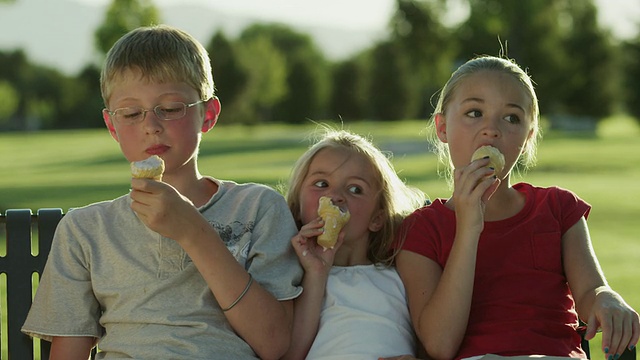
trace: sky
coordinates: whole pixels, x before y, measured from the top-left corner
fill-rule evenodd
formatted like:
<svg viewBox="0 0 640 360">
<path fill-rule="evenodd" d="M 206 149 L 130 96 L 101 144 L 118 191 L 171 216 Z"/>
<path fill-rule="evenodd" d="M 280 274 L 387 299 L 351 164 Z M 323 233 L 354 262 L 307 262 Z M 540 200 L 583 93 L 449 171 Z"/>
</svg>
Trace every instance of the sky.
<svg viewBox="0 0 640 360">
<path fill-rule="evenodd" d="M 293 23 L 331 24 L 337 26 L 352 28 L 378 28 L 387 22 L 393 10 L 395 0 L 155 0 L 154 4 L 198 3 L 235 13 L 249 14 L 253 16 Z M 620 36 L 629 37 L 636 33 L 640 14 L 640 0 L 595 0 L 595 4 L 599 7 L 600 19 L 603 23 L 612 28 L 613 32 Z M 82 3 L 104 5 L 110 3 L 110 0 L 75 0 Z M 459 1 L 449 0 L 455 2 Z"/>
<path fill-rule="evenodd" d="M 213 9 L 210 14 L 192 13 L 188 16 L 165 22 L 182 28 L 191 33 L 202 42 L 207 42 L 220 24 L 239 18 L 256 21 L 274 21 L 286 23 L 294 27 L 316 28 L 315 40 L 328 57 L 334 59 L 347 56 L 367 47 L 386 33 L 387 24 L 395 8 L 395 0 L 153 0 L 154 4 L 160 8 L 164 19 L 171 19 L 171 14 L 166 14 L 163 10 L 177 4 L 182 8 L 197 5 Z M 70 74 L 76 73 L 96 56 L 92 35 L 104 17 L 104 9 L 113 0 L 15 0 L 11 5 L 0 4 L 0 50 L 24 49 L 31 61 L 56 68 Z M 627 39 L 637 35 L 640 25 L 640 0 L 594 0 L 598 7 L 600 23 L 618 38 Z M 464 16 L 464 8 L 459 5 L 465 0 L 449 0 L 454 4 L 448 22 Z"/>
<path fill-rule="evenodd" d="M 376 29 L 385 24 L 393 10 L 395 0 L 152 0 L 157 6 L 177 4 L 187 4 L 191 3 L 204 5 L 230 13 L 241 14 L 253 17 L 280 21 L 295 24 L 310 24 L 319 25 L 328 24 L 339 27 L 355 29 Z M 107 5 L 112 0 L 74 0 L 81 3 Z"/>
</svg>

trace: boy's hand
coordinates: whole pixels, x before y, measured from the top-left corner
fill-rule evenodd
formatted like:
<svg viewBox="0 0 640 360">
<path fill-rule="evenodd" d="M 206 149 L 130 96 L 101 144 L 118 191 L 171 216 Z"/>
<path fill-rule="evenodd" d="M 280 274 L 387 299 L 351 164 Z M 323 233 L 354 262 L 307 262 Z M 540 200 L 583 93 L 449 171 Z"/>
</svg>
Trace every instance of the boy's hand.
<svg viewBox="0 0 640 360">
<path fill-rule="evenodd" d="M 325 249 L 321 246 L 317 244 L 316 239 L 318 235 L 322 234 L 324 223 L 321 217 L 318 217 L 301 228 L 298 234 L 290 240 L 298 256 L 300 262 L 306 273 L 310 272 L 328 274 L 329 271 L 333 264 L 336 251 L 342 244 L 344 236 L 343 232 L 338 236 L 338 240 L 333 249 Z"/>
<path fill-rule="evenodd" d="M 183 196 L 173 187 L 169 184 L 148 179 L 132 179 L 131 185 L 132 189 L 130 194 L 132 201 L 131 208 L 148 228 L 164 236 L 178 241 L 182 238 L 187 236 L 186 232 L 190 230 L 197 229 L 199 222 L 205 221 L 189 199 Z"/>
<path fill-rule="evenodd" d="M 600 327 L 602 330 L 602 349 L 608 359 L 612 359 L 616 358 L 623 353 L 625 349 L 634 347 L 637 343 L 640 337 L 640 319 L 638 313 L 628 306 L 620 296 L 610 289 L 606 289 L 597 293 L 588 321 L 587 331 L 584 338 L 588 340 L 593 338 Z"/>
</svg>

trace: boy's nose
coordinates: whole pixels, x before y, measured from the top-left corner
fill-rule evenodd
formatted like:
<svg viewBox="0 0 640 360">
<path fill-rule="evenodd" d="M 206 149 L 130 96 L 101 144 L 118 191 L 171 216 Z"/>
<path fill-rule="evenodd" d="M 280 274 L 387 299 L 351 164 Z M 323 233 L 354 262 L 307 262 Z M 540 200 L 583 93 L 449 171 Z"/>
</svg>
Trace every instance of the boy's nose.
<svg viewBox="0 0 640 360">
<path fill-rule="evenodd" d="M 148 111 L 146 114 L 145 118 L 143 120 L 143 125 L 146 132 L 146 133 L 150 133 L 153 134 L 161 132 L 163 129 L 162 124 L 163 120 L 160 120 L 154 111 Z"/>
</svg>

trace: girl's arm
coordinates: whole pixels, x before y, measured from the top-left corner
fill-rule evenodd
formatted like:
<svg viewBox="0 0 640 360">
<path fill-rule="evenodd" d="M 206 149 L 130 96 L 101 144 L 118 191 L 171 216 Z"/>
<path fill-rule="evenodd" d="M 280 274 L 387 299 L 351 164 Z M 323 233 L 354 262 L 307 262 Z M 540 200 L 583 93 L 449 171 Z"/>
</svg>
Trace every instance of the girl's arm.
<svg viewBox="0 0 640 360">
<path fill-rule="evenodd" d="M 291 346 L 283 359 L 289 360 L 304 359 L 307 355 L 316 337 L 320 321 L 320 316 L 329 272 L 332 266 L 335 253 L 342 243 L 344 234 L 340 234 L 338 242 L 334 248 L 325 250 L 318 246 L 316 242 L 311 239 L 321 234 L 323 224 L 319 218 L 301 227 L 300 233 L 292 238 L 291 242 L 305 271 L 302 283 L 303 293 L 294 301 L 294 320 Z"/>
<path fill-rule="evenodd" d="M 491 178 L 480 180 L 488 174 L 484 167 L 489 159 L 480 159 L 465 167 L 454 170 L 454 193 L 450 201 L 453 205 L 456 213 L 456 234 L 450 254 L 444 269 L 432 260 L 420 255 L 407 251 L 401 251 L 397 258 L 397 268 L 406 288 L 413 325 L 417 335 L 429 356 L 435 359 L 452 358 L 457 354 L 467 328 L 473 292 L 478 241 L 484 226 L 484 217 L 485 201 L 496 189 L 500 182 Z"/>
<path fill-rule="evenodd" d="M 465 333 L 469 317 L 475 271 L 475 249 L 453 249 L 444 271 L 432 260 L 421 255 L 408 251 L 401 251 L 396 258 L 397 269 L 401 277 L 406 289 L 412 322 L 417 335 L 429 356 L 434 359 L 451 359 L 457 354 Z"/>
<path fill-rule="evenodd" d="M 303 359 L 305 358 L 315 339 L 320 321 L 320 315 L 325 289 L 327 278 L 317 274 L 305 274 L 302 283 L 304 291 L 294 302 L 294 317 L 291 346 L 283 359 L 288 360 Z"/>
<path fill-rule="evenodd" d="M 589 339 L 593 338 L 598 328 L 602 328 L 602 348 L 604 353 L 611 356 L 620 355 L 625 349 L 637 343 L 640 335 L 639 315 L 614 291 L 609 287 L 604 276 L 592 247 L 586 220 L 583 217 L 564 234 L 562 240 L 563 264 L 569 285 L 575 301 L 578 314 L 588 325 L 585 337 Z"/>
<path fill-rule="evenodd" d="M 90 356 L 91 350 L 95 344 L 96 339 L 92 337 L 53 337 L 51 345 L 49 360 L 87 360 Z"/>
</svg>

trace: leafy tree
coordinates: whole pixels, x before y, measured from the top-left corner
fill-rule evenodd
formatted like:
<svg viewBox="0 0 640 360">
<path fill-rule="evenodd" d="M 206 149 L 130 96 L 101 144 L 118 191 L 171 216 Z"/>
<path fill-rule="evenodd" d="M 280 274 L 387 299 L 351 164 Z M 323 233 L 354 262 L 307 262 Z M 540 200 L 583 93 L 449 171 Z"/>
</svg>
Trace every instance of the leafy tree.
<svg viewBox="0 0 640 360">
<path fill-rule="evenodd" d="M 247 123 L 270 121 L 272 117 L 271 110 L 281 99 L 287 95 L 288 89 L 286 82 L 286 62 L 283 56 L 273 45 L 269 38 L 265 37 L 256 37 L 238 44 L 238 58 L 247 75 L 247 87 L 241 96 L 243 100 L 232 104 L 231 108 L 224 111 L 236 121 Z"/>
<path fill-rule="evenodd" d="M 412 100 L 421 105 L 415 108 L 416 112 L 412 114 L 406 114 L 410 117 L 426 115 L 431 109 L 427 100 L 445 83 L 449 76 L 455 52 L 455 45 L 451 40 L 451 31 L 442 22 L 442 15 L 446 10 L 446 0 L 396 0 L 396 10 L 390 21 L 391 33 L 391 41 L 399 46 L 398 50 L 406 54 L 409 60 L 412 74 L 408 81 L 414 82 L 413 86 L 417 90 L 410 95 L 418 97 Z"/>
<path fill-rule="evenodd" d="M 69 86 L 74 84 L 73 80 L 57 71 L 45 67 L 31 66 L 28 74 L 27 83 L 30 89 L 28 99 L 27 113 L 28 127 L 31 129 L 54 128 L 63 123 L 64 119 L 61 116 L 63 109 L 72 105 L 79 100 L 76 96 L 78 92 L 70 90 Z"/>
<path fill-rule="evenodd" d="M 531 73 L 536 85 L 542 113 L 547 115 L 562 114 L 596 117 L 602 117 L 610 114 L 614 106 L 616 90 L 615 60 L 609 34 L 601 30 L 597 22 L 597 10 L 592 0 L 573 2 L 569 0 L 522 0 L 517 2 L 496 0 L 469 0 L 470 16 L 457 30 L 456 35 L 461 44 L 460 56 L 463 61 L 477 54 L 488 54 L 497 55 L 501 52 L 514 59 Z"/>
<path fill-rule="evenodd" d="M 248 78 L 246 71 L 242 67 L 233 44 L 227 38 L 222 31 L 217 31 L 206 47 L 211 59 L 211 64 L 213 71 L 216 88 L 216 93 L 225 108 L 234 104 L 238 101 L 242 101 L 242 97 L 240 96 L 245 89 L 247 84 Z"/>
<path fill-rule="evenodd" d="M 126 33 L 140 26 L 147 26 L 159 23 L 159 11 L 153 4 L 151 0 L 113 0 L 107 11 L 103 22 L 98 28 L 95 33 L 95 39 L 97 48 L 102 54 L 106 54 L 115 42 Z"/>
<path fill-rule="evenodd" d="M 355 58 L 349 59 L 335 64 L 332 71 L 333 85 L 331 93 L 329 106 L 331 116 L 337 116 L 344 120 L 356 120 L 366 118 L 367 98 L 367 70 L 363 60 Z"/>
<path fill-rule="evenodd" d="M 24 50 L 19 49 L 14 51 L 8 52 L 4 52 L 0 51 L 0 79 L 5 79 L 14 84 L 18 82 L 24 69 L 29 65 L 28 62 L 27 56 Z"/>
<path fill-rule="evenodd" d="M 60 111 L 60 120 L 57 128 L 100 128 L 104 126 L 101 112 L 104 107 L 101 95 L 99 82 L 100 76 L 100 69 L 94 65 L 88 65 L 75 77 L 70 79 L 62 84 L 64 98 L 60 101 L 66 105 Z"/>
<path fill-rule="evenodd" d="M 14 87 L 9 82 L 4 80 L 0 80 L 0 99 L 3 99 L 0 102 L 0 127 L 7 127 L 6 125 L 9 121 L 10 117 L 15 113 L 18 108 L 20 98 L 18 93 Z"/>
<path fill-rule="evenodd" d="M 13 113 L 11 128 L 19 130 L 35 130 L 45 127 L 52 127 L 56 122 L 58 112 L 61 106 L 60 99 L 61 90 L 59 85 L 67 78 L 58 71 L 46 67 L 30 64 L 26 55 L 21 49 L 7 54 L 0 53 L 0 78 L 10 84 L 19 95 L 17 107 Z"/>
<path fill-rule="evenodd" d="M 573 60 L 566 63 L 565 69 L 556 75 L 560 81 L 556 81 L 564 91 L 561 98 L 566 112 L 575 115 L 603 118 L 613 113 L 617 97 L 618 71 L 616 52 L 610 40 L 611 36 L 600 28 L 597 21 L 597 9 L 591 0 L 576 2 L 567 2 L 567 12 L 572 16 L 572 24 L 563 48 Z"/>
<path fill-rule="evenodd" d="M 254 24 L 243 31 L 238 41 L 243 42 L 258 37 L 265 37 L 282 55 L 286 64 L 286 84 L 287 90 L 286 95 L 273 106 L 273 119 L 289 122 L 300 122 L 309 117 L 313 118 L 322 116 L 327 103 L 330 79 L 328 66 L 323 55 L 318 49 L 309 35 L 296 32 L 289 27 L 281 24 Z"/>
<path fill-rule="evenodd" d="M 624 56 L 623 61 L 624 76 L 623 87 L 623 91 L 625 95 L 623 99 L 626 110 L 630 115 L 634 116 L 640 124 L 640 82 L 637 81 L 640 77 L 640 33 L 635 38 L 629 41 L 625 42 L 622 46 Z"/>
<path fill-rule="evenodd" d="M 459 56 L 461 62 L 480 54 L 503 55 L 514 59 L 531 73 L 536 84 L 542 112 L 553 112 L 562 108 L 561 97 L 562 93 L 558 81 L 558 75 L 564 68 L 564 64 L 568 62 L 567 54 L 563 49 L 564 32 L 566 33 L 566 22 L 560 21 L 564 16 L 563 10 L 564 0 L 525 0 L 517 1 L 483 0 L 469 0 L 470 16 L 456 31 L 456 36 L 460 42 L 460 51 Z"/>
<path fill-rule="evenodd" d="M 420 98 L 416 96 L 417 90 L 414 81 L 411 81 L 413 76 L 406 53 L 399 50 L 397 44 L 389 42 L 381 42 L 372 51 L 369 97 L 370 101 L 371 117 L 377 120 L 400 120 L 408 118 L 416 114 Z"/>
</svg>

